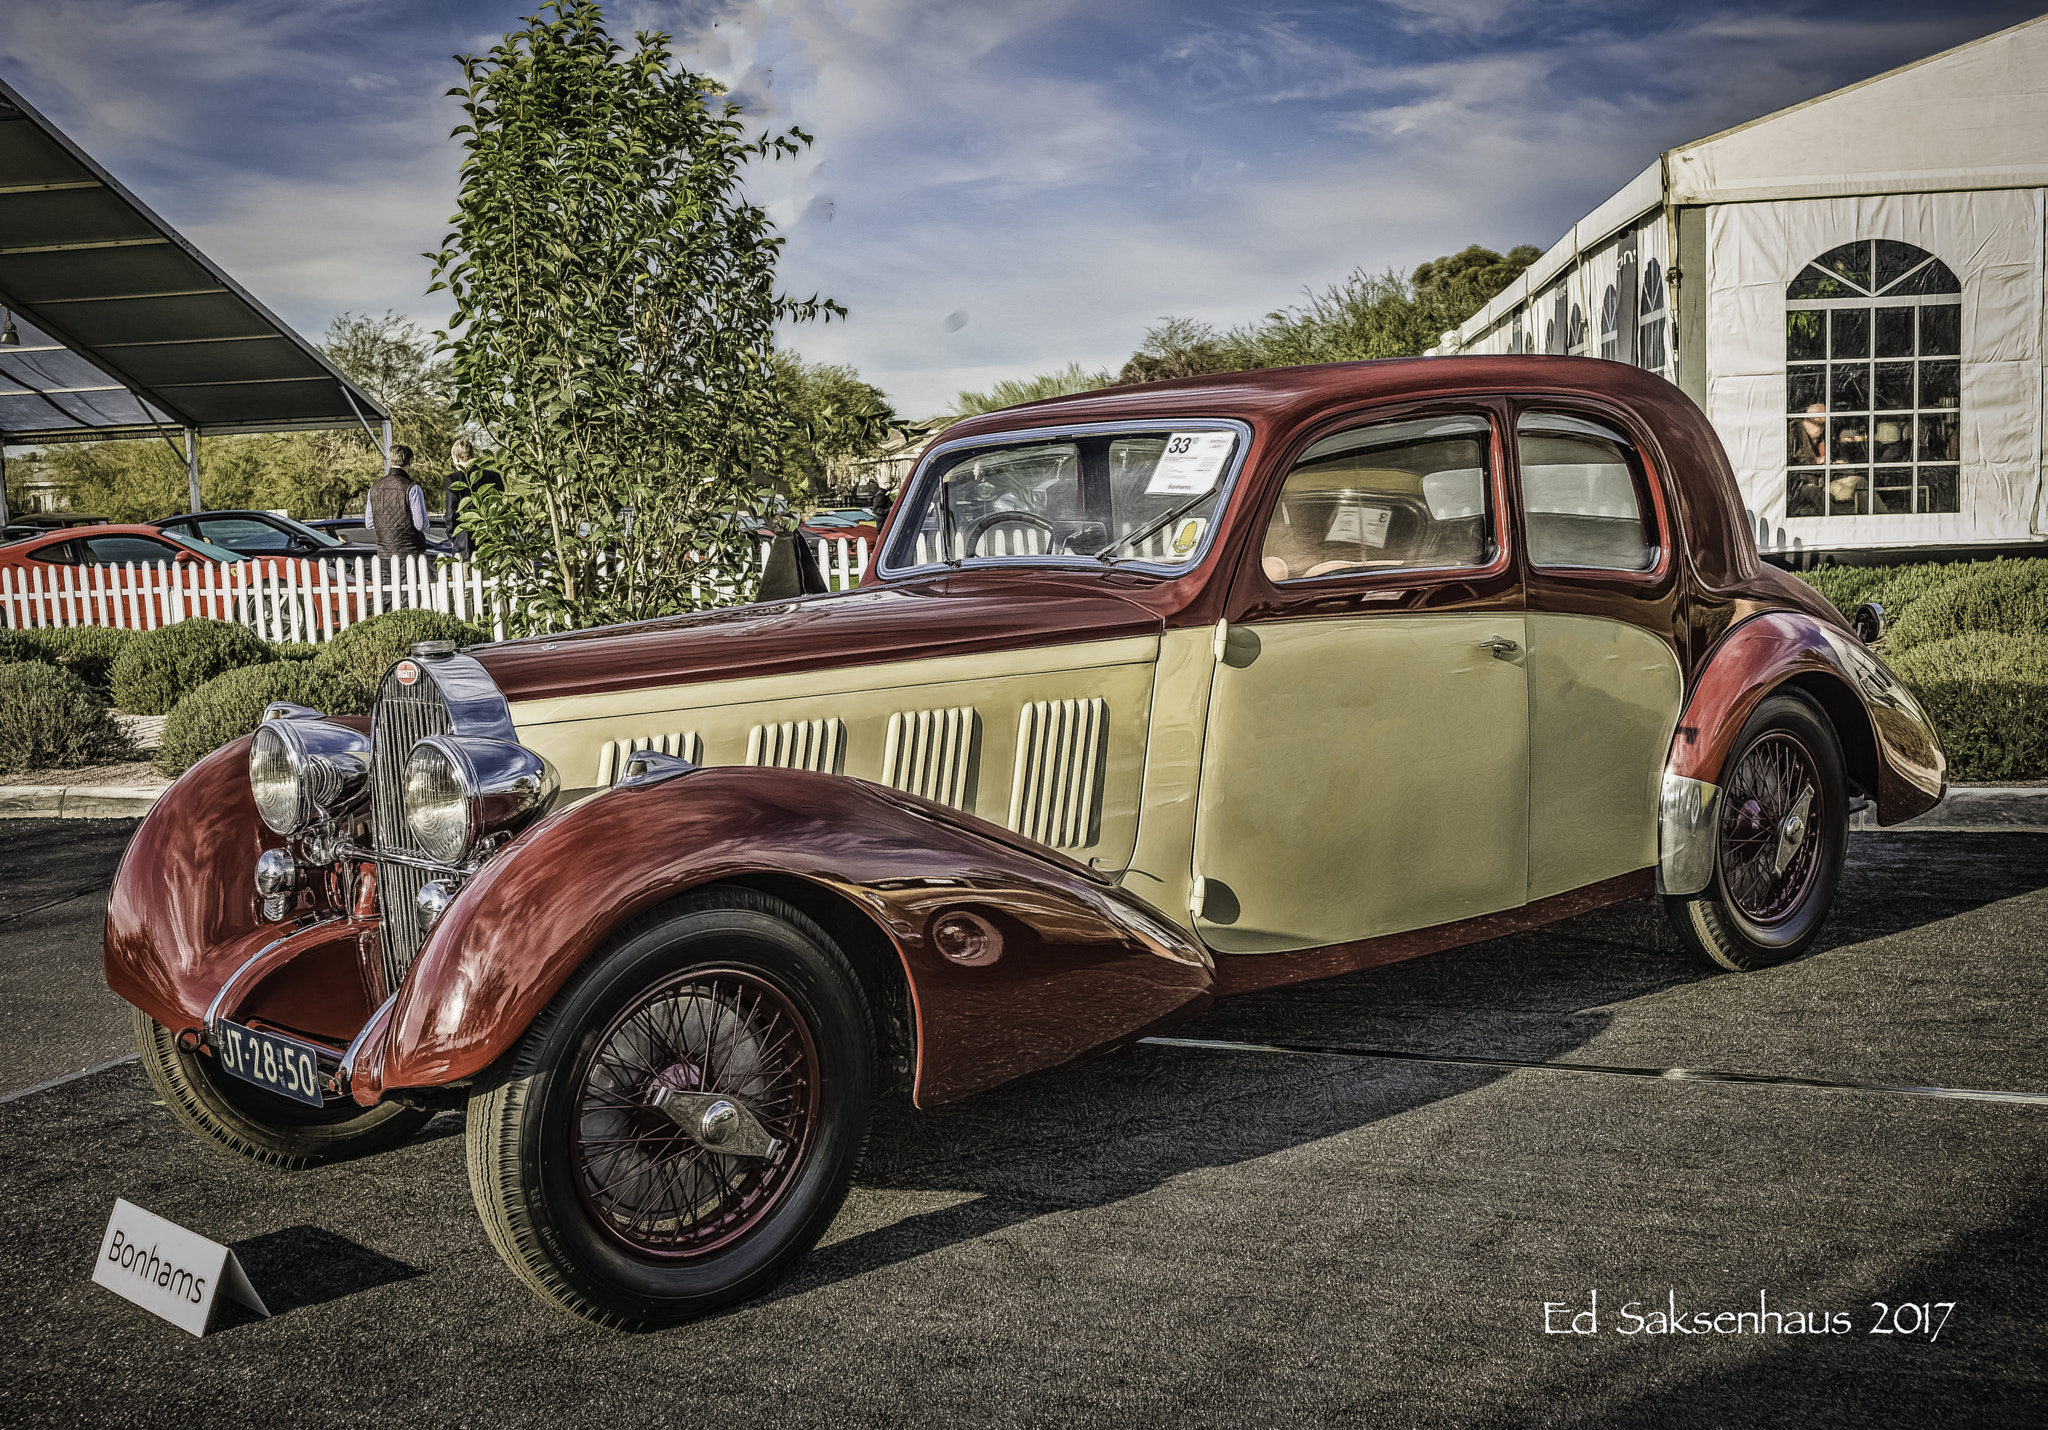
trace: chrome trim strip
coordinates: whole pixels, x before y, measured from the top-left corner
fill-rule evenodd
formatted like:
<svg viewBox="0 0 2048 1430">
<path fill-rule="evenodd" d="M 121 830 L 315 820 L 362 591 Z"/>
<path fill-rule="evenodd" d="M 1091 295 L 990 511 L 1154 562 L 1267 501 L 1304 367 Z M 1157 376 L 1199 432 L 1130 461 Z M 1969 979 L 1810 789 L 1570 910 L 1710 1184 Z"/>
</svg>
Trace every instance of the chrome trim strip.
<svg viewBox="0 0 2048 1430">
<path fill-rule="evenodd" d="M 1661 894 L 1688 895 L 1700 893 L 1712 881 L 1718 850 L 1718 786 L 1665 772 L 1659 806 L 1659 858 L 1657 888 Z"/>
<path fill-rule="evenodd" d="M 223 1015 L 223 1005 L 244 975 L 284 943 L 301 934 L 347 920 L 336 917 L 301 926 L 269 942 L 237 968 L 219 988 L 210 1003 L 202 1022 L 202 1028 L 209 1039 L 216 1035 L 218 1022 Z"/>
<path fill-rule="evenodd" d="M 346 1097 L 350 1095 L 354 1066 L 370 1032 L 392 1007 L 400 995 L 395 991 L 374 1011 L 347 1048 L 333 1077 L 334 1090 L 337 1096 Z"/>
</svg>

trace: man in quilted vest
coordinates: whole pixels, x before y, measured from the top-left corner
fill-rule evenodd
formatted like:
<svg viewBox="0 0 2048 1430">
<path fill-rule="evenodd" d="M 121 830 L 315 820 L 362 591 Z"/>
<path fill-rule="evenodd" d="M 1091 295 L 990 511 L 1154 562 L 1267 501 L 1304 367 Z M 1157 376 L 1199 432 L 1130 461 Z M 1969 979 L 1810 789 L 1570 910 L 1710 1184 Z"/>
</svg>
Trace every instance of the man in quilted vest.
<svg viewBox="0 0 2048 1430">
<path fill-rule="evenodd" d="M 428 521 L 424 490 L 411 476 L 409 470 L 414 454 L 408 446 L 396 445 L 391 449 L 389 470 L 369 488 L 365 506 L 365 521 L 375 534 L 380 559 L 421 554 L 427 550 L 426 534 Z"/>
</svg>

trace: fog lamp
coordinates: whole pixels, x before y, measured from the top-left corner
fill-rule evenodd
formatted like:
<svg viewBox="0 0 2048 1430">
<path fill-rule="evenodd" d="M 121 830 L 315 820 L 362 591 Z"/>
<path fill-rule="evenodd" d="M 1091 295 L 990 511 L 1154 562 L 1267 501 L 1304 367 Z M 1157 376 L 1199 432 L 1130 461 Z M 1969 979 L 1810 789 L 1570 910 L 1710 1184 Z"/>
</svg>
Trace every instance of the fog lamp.
<svg viewBox="0 0 2048 1430">
<path fill-rule="evenodd" d="M 1002 956 L 1003 942 L 1001 932 L 986 919 L 966 911 L 952 911 L 939 917 L 932 926 L 932 940 L 942 955 L 957 963 L 970 966 L 984 966 L 992 964 Z"/>
<path fill-rule="evenodd" d="M 443 880 L 431 880 L 423 885 L 415 897 L 415 910 L 422 935 L 430 931 L 456 896 L 457 890 L 453 884 Z"/>
</svg>

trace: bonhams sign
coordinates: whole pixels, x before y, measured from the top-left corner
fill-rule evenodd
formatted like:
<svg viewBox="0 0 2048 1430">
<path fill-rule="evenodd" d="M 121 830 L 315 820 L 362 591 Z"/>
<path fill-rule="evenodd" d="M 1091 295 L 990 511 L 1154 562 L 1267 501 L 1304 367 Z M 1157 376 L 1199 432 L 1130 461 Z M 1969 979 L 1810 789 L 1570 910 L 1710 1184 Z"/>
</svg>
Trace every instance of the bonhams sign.
<svg viewBox="0 0 2048 1430">
<path fill-rule="evenodd" d="M 217 1296 L 224 1293 L 268 1317 L 269 1313 L 230 1249 L 117 1198 L 95 1265 L 92 1280 L 197 1336 L 205 1334 Z"/>
</svg>

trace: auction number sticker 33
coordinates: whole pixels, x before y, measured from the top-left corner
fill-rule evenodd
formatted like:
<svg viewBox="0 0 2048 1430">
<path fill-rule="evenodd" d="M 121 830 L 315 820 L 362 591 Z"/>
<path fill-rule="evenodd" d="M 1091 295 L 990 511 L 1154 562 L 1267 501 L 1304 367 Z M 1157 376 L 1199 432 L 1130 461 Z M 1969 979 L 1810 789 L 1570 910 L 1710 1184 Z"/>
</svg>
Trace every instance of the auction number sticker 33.
<svg viewBox="0 0 2048 1430">
<path fill-rule="evenodd" d="M 219 1025 L 215 1048 L 220 1066 L 230 1074 L 278 1095 L 316 1107 L 324 1106 L 325 1098 L 318 1069 L 319 1049 L 297 1040 L 223 1020 Z"/>
</svg>

